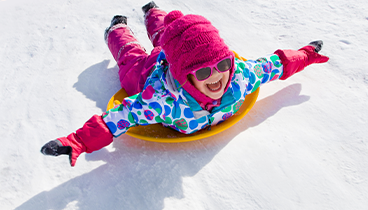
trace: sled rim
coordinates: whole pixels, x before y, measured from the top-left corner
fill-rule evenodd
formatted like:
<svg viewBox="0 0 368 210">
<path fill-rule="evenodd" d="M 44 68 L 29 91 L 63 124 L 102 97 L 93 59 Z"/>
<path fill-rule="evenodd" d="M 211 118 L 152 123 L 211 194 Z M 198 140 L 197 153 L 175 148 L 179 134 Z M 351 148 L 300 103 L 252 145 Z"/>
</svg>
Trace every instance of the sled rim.
<svg viewBox="0 0 368 210">
<path fill-rule="evenodd" d="M 243 118 L 251 109 L 255 103 L 258 97 L 260 88 L 257 88 L 257 90 L 250 94 L 246 96 L 242 105 L 238 111 L 232 116 L 228 119 L 220 124 L 219 125 L 211 126 L 211 130 L 204 129 L 196 132 L 192 134 L 184 134 L 170 128 L 165 127 L 160 124 L 154 124 L 143 126 L 138 126 L 130 128 L 125 134 L 140 139 L 148 141 L 166 143 L 176 143 L 192 141 L 210 137 L 219 133 L 229 128 L 235 124 Z M 121 104 L 121 101 L 126 97 L 128 97 L 128 95 L 124 89 L 120 89 L 117 93 L 113 95 L 109 101 L 107 106 L 107 110 L 113 109 L 115 105 Z"/>
</svg>

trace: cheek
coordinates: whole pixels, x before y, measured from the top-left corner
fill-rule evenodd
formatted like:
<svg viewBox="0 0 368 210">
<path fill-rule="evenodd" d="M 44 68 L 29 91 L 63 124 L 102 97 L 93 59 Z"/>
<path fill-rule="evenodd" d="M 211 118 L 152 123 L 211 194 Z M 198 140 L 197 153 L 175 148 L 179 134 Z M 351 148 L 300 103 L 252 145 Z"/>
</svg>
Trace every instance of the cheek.
<svg viewBox="0 0 368 210">
<path fill-rule="evenodd" d="M 194 85 L 197 89 L 201 91 L 204 90 L 204 82 L 196 81 L 195 80 Z"/>
<path fill-rule="evenodd" d="M 189 80 L 193 86 L 199 90 L 202 90 L 204 85 L 204 81 L 199 81 L 196 79 L 195 78 L 193 75 L 190 75 L 189 78 Z"/>
<path fill-rule="evenodd" d="M 224 76 L 228 79 L 230 75 L 230 71 L 228 71 L 224 73 Z"/>
<path fill-rule="evenodd" d="M 224 75 L 223 80 L 226 84 L 229 80 L 230 74 L 230 71 L 228 71 L 222 74 Z"/>
</svg>

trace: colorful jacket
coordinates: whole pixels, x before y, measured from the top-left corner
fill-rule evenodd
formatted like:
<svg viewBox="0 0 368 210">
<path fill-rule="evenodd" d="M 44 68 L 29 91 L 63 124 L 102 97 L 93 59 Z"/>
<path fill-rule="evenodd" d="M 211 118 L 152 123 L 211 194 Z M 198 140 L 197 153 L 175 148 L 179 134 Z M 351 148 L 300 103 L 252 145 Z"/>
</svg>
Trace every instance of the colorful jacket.
<svg viewBox="0 0 368 210">
<path fill-rule="evenodd" d="M 275 53 L 255 60 L 245 61 L 235 58 L 235 70 L 229 87 L 222 97 L 220 106 L 214 107 L 210 112 L 201 108 L 201 107 L 188 92 L 184 90 L 172 76 L 167 65 L 164 65 L 162 61 L 166 56 L 161 52 L 153 71 L 146 81 L 144 90 L 142 92 L 124 99 L 121 104 L 103 114 L 102 118 L 115 138 L 125 133 L 131 127 L 139 125 L 147 125 L 157 123 L 161 123 L 165 126 L 186 134 L 190 134 L 207 127 L 219 124 L 230 117 L 239 110 L 246 96 L 254 91 L 262 84 L 279 79 L 283 73 L 283 66 L 279 58 Z"/>
</svg>

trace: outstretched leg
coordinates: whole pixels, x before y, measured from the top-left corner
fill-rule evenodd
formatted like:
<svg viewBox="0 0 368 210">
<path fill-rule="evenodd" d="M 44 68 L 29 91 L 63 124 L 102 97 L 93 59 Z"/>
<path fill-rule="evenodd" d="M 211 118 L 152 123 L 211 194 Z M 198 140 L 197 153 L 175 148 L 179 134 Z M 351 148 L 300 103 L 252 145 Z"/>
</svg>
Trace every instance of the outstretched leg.
<svg viewBox="0 0 368 210">
<path fill-rule="evenodd" d="M 164 17 L 168 14 L 164 11 L 157 8 L 159 7 L 152 1 L 142 7 L 143 12 L 145 13 L 144 18 L 145 16 L 145 25 L 147 30 L 147 34 L 152 43 L 154 47 L 156 47 L 160 46 L 160 39 L 163 32 L 164 26 Z"/>
<path fill-rule="evenodd" d="M 146 78 L 147 78 L 149 72 L 146 68 L 146 62 L 149 56 L 146 52 L 144 48 L 138 41 L 131 30 L 127 25 L 126 17 L 122 16 L 115 16 L 111 22 L 111 26 L 105 31 L 105 40 L 111 52 L 119 67 L 119 75 L 121 87 L 125 89 L 128 95 L 133 95 L 139 92 L 141 92 Z"/>
<path fill-rule="evenodd" d="M 111 52 L 119 67 L 119 75 L 121 87 L 125 89 L 128 95 L 133 95 L 142 91 L 147 78 L 156 62 L 158 56 L 161 50 L 160 44 L 160 40 L 164 27 L 164 18 L 167 13 L 159 9 L 154 2 L 150 2 L 141 8 L 145 14 L 145 23 L 148 35 L 154 47 L 149 56 L 144 49 L 135 37 L 133 33 L 127 25 L 127 18 L 123 16 L 115 16 L 111 22 L 110 27 L 105 32 L 105 40 Z"/>
</svg>

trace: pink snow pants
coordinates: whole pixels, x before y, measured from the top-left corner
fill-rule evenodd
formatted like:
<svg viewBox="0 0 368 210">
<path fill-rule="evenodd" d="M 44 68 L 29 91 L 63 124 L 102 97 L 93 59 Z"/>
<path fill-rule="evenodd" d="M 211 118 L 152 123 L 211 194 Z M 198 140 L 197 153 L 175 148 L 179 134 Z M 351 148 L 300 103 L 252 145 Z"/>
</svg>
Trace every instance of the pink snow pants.
<svg viewBox="0 0 368 210">
<path fill-rule="evenodd" d="M 156 60 L 161 50 L 160 40 L 164 27 L 164 18 L 167 13 L 162 10 L 155 8 L 153 8 L 146 13 L 145 18 L 145 24 L 148 36 L 154 47 L 150 54 L 147 54 L 144 48 L 137 40 L 129 27 L 124 24 L 117 24 L 110 29 L 106 42 L 119 68 L 119 75 L 121 86 L 130 96 L 138 93 L 142 91 L 147 78 L 156 62 Z"/>
</svg>

